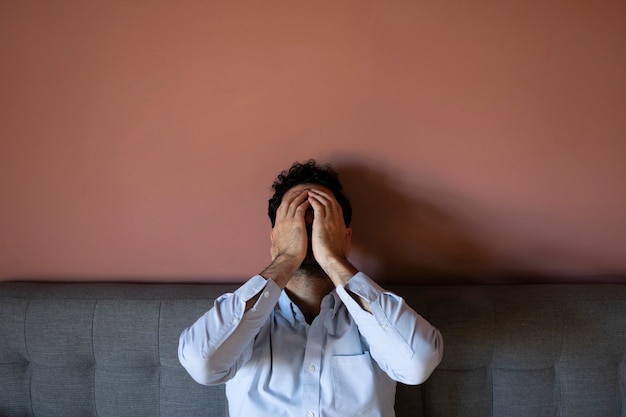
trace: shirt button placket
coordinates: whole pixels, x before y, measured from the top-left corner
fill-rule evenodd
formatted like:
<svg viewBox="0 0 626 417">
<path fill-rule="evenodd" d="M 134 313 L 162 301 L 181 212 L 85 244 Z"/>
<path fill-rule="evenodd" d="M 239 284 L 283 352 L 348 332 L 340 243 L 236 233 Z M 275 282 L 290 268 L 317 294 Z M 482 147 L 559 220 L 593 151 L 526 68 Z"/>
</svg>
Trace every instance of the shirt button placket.
<svg viewBox="0 0 626 417">
<path fill-rule="evenodd" d="M 318 317 L 310 327 L 306 345 L 303 370 L 303 388 L 302 417 L 317 417 L 319 412 L 320 390 L 320 377 L 322 350 L 324 334 L 321 317 Z"/>
</svg>

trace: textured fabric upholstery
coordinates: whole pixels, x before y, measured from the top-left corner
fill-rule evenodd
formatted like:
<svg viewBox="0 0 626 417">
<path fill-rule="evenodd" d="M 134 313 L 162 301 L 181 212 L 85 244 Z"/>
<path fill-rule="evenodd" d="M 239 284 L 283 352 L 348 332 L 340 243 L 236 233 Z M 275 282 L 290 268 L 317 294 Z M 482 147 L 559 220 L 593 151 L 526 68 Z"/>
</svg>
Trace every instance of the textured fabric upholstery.
<svg viewBox="0 0 626 417">
<path fill-rule="evenodd" d="M 442 330 L 445 346 L 444 359 L 432 377 L 423 387 L 423 416 L 460 416 L 539 417 L 546 416 L 581 417 L 626 416 L 625 371 L 626 339 L 626 286 L 551 285 L 547 286 L 487 286 L 414 289 L 405 297 Z"/>
<path fill-rule="evenodd" d="M 193 382 L 179 364 L 176 353 L 179 333 L 213 304 L 214 296 L 233 288 L 222 286 L 123 284 L 72 284 L 0 283 L 0 416 L 75 416 L 79 417 L 98 416 L 226 416 L 226 404 L 223 387 L 204 387 Z"/>
<path fill-rule="evenodd" d="M 405 286 L 390 287 L 405 298 L 412 306 L 441 330 L 445 345 L 444 360 L 427 382 L 419 387 L 398 386 L 396 409 L 398 417 L 419 416 L 432 417 L 479 416 L 517 417 L 525 416 L 602 417 L 626 417 L 625 371 L 626 341 L 626 285 L 468 286 Z M 223 386 L 205 387 L 194 383 L 178 363 L 176 352 L 179 333 L 211 306 L 217 296 L 236 287 L 231 285 L 140 284 L 115 283 L 0 283 L 0 416 L 101 416 L 227 416 Z"/>
</svg>

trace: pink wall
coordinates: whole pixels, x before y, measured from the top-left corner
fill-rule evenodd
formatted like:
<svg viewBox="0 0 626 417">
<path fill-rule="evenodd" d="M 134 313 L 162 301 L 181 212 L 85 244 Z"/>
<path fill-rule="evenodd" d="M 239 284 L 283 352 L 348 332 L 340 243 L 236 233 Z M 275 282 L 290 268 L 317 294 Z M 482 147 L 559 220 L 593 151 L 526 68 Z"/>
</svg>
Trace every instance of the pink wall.
<svg viewBox="0 0 626 417">
<path fill-rule="evenodd" d="M 159 1 L 105 2 L 70 1 L 4 2 L 0 5 L 0 279 L 66 279 L 239 281 L 261 270 L 269 261 L 266 203 L 272 178 L 293 161 L 314 157 L 336 163 L 355 202 L 353 262 L 381 280 L 424 282 L 459 280 L 475 282 L 624 280 L 626 269 L 626 4 L 623 0 L 523 1 L 281 1 L 257 2 Z"/>
</svg>

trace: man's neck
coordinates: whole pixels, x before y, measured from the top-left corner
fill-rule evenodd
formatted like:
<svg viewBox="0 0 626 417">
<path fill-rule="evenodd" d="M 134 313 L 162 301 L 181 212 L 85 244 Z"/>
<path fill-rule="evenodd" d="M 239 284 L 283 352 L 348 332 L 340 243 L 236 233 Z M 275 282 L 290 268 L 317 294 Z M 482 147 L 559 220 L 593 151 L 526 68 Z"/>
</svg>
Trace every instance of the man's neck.
<svg viewBox="0 0 626 417">
<path fill-rule="evenodd" d="M 313 276 L 297 271 L 286 285 L 285 290 L 291 299 L 300 309 L 309 325 L 320 312 L 322 299 L 327 295 L 334 290 L 335 286 L 328 276 Z"/>
</svg>

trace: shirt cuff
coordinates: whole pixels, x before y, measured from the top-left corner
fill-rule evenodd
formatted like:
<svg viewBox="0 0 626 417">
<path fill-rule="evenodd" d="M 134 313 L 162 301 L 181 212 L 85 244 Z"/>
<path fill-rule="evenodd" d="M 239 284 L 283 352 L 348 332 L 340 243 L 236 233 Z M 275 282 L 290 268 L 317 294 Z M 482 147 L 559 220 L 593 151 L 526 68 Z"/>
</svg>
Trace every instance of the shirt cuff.
<svg viewBox="0 0 626 417">
<path fill-rule="evenodd" d="M 361 272 L 357 272 L 342 288 L 364 299 L 368 302 L 371 303 L 378 299 L 385 291 L 382 287 L 381 287 L 365 274 Z"/>
<path fill-rule="evenodd" d="M 260 275 L 256 275 L 249 280 L 235 291 L 236 296 L 245 303 L 256 296 L 259 295 L 258 299 L 250 310 L 245 313 L 246 316 L 267 316 L 277 303 L 282 291 L 274 281 L 270 279 L 266 279 Z"/>
<path fill-rule="evenodd" d="M 260 275 L 256 275 L 250 279 L 235 291 L 236 296 L 245 302 L 247 302 L 255 296 L 264 288 L 265 288 L 269 280 L 267 280 Z"/>
</svg>

